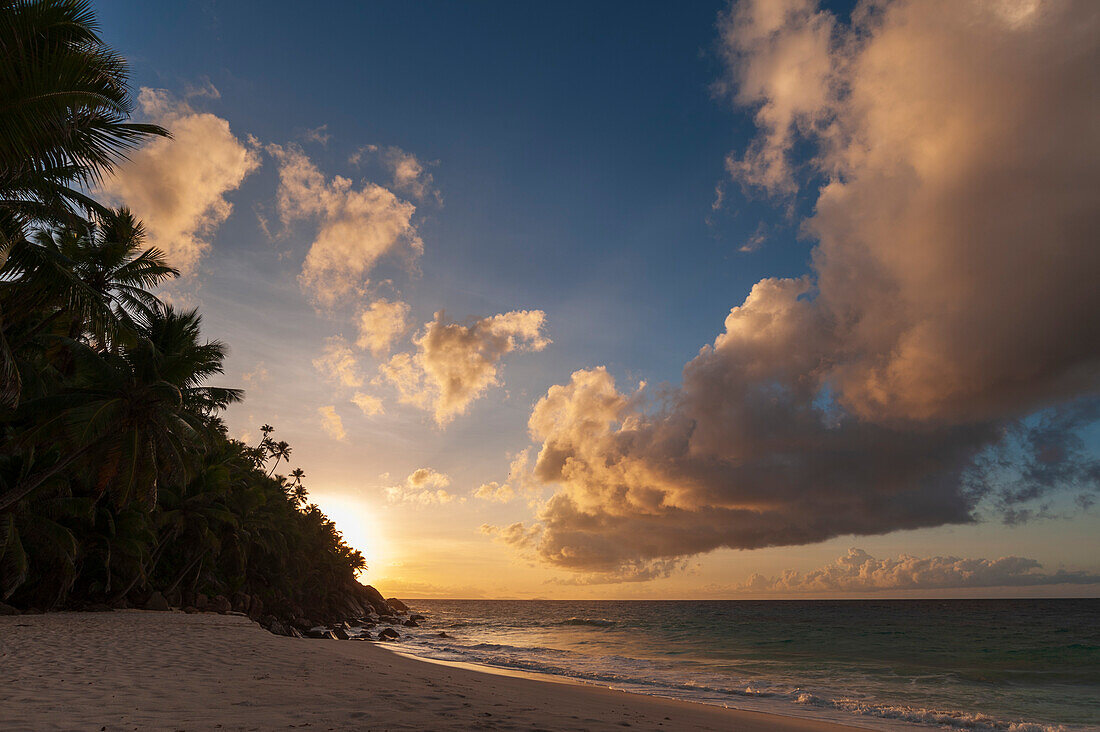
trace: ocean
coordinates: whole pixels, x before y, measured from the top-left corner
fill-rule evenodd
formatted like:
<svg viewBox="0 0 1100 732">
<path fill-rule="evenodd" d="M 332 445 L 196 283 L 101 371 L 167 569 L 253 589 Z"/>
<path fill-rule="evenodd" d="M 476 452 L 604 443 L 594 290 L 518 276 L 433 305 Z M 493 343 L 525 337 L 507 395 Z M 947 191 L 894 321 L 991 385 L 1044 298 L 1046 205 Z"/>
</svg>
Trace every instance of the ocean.
<svg viewBox="0 0 1100 732">
<path fill-rule="evenodd" d="M 553 675 L 629 691 L 739 708 L 840 721 L 874 729 L 1059 730 L 1100 730 L 1100 599 L 1064 600 L 737 601 L 542 601 L 418 600 L 409 604 L 427 618 L 394 648 L 416 656 Z"/>
</svg>

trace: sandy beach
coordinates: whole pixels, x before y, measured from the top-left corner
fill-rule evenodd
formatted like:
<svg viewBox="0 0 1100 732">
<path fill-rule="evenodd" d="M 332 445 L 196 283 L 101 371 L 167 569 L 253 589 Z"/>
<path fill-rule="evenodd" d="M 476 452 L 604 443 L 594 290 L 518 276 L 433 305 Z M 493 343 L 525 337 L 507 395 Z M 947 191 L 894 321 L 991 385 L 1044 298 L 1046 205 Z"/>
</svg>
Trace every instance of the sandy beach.
<svg viewBox="0 0 1100 732">
<path fill-rule="evenodd" d="M 818 732 L 850 728 L 818 722 L 635 695 L 587 685 L 486 673 L 410 659 L 368 642 L 309 640 L 274 636 L 242 616 L 170 612 L 118 611 L 111 613 L 61 613 L 0 618 L 0 726 L 6 730 L 286 729 L 439 730 L 487 729 L 602 730 L 629 728 L 647 730 L 720 730 Z"/>
</svg>

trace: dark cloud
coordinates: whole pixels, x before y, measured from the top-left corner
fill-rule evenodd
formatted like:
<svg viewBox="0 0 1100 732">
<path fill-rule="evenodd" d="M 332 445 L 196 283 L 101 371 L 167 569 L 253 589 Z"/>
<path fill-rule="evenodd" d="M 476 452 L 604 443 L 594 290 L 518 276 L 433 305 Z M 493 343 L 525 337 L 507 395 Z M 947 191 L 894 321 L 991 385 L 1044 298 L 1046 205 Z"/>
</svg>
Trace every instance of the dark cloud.
<svg viewBox="0 0 1100 732">
<path fill-rule="evenodd" d="M 1100 6 L 1086 2 L 1008 6 L 977 2 L 882 2 L 861 6 L 848 29 L 810 1 L 740 3 L 723 25 L 736 101 L 754 108 L 761 136 L 729 166 L 741 182 L 783 197 L 795 194 L 800 165 L 825 178 L 804 230 L 817 239 L 810 274 L 800 279 L 763 279 L 727 317 L 724 331 L 685 366 L 682 383 L 661 409 L 647 403 L 645 391 L 622 394 L 604 369 L 580 371 L 537 402 L 528 426 L 541 447 L 533 474 L 560 489 L 541 508 L 537 522 L 509 533 L 542 561 L 579 572 L 629 578 L 682 557 L 722 547 L 757 548 L 974 521 L 979 502 L 991 502 L 1016 521 L 1042 512 L 1056 490 L 1096 491 L 1097 465 L 1078 435 L 1098 415 L 1089 400 L 1100 393 L 1100 250 L 1100 138 L 1093 129 L 1100 112 Z M 812 146 L 812 158 L 795 160 L 795 145 Z"/>
</svg>

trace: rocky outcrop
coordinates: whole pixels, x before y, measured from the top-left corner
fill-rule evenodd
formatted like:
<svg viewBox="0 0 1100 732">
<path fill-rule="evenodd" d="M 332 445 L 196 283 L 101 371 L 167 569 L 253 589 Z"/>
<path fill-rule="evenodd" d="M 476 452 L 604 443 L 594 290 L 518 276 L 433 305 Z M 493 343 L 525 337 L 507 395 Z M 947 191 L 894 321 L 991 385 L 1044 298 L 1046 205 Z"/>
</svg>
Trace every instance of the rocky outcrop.
<svg viewBox="0 0 1100 732">
<path fill-rule="evenodd" d="M 409 609 L 407 605 L 398 599 L 396 598 L 390 598 L 385 601 L 394 611 L 401 612 L 408 612 Z"/>
<path fill-rule="evenodd" d="M 0 616 L 6 616 L 19 615 L 21 611 L 10 605 L 0 602 Z"/>
<path fill-rule="evenodd" d="M 396 631 L 391 628 L 386 628 L 379 632 L 378 636 L 378 640 L 382 641 L 385 640 L 396 640 L 400 638 L 400 634 Z"/>
<path fill-rule="evenodd" d="M 158 591 L 154 591 L 147 600 L 144 605 L 144 610 L 161 611 L 168 611 L 170 608 L 168 603 L 164 596 Z"/>
<path fill-rule="evenodd" d="M 222 595 L 216 595 L 211 601 L 209 609 L 220 614 L 226 614 L 232 610 L 232 606 L 228 598 Z"/>
<path fill-rule="evenodd" d="M 402 625 L 406 627 L 419 627 L 419 623 L 411 618 L 404 621 Z"/>
</svg>

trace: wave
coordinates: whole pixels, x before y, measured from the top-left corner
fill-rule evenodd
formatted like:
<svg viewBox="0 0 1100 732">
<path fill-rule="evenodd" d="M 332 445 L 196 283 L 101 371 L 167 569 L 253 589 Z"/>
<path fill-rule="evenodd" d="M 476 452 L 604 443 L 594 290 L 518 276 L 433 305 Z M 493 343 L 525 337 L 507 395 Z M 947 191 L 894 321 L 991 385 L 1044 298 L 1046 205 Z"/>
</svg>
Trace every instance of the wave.
<svg viewBox="0 0 1100 732">
<path fill-rule="evenodd" d="M 553 625 L 572 626 L 610 627 L 617 625 L 616 621 L 605 619 L 600 619 L 580 618 L 574 617 L 566 620 L 555 623 Z"/>
<path fill-rule="evenodd" d="M 423 634 L 410 639 L 408 650 L 418 655 L 444 660 L 460 660 L 494 667 L 567 677 L 633 692 L 725 706 L 735 706 L 805 717 L 807 707 L 834 714 L 834 720 L 853 715 L 885 724 L 911 724 L 977 732 L 1069 732 L 1080 728 L 998 719 L 984 714 L 884 704 L 811 692 L 801 688 L 770 684 L 762 681 L 693 673 L 687 678 L 684 669 L 635 658 L 620 656 L 589 656 L 565 650 L 536 646 L 520 646 L 498 643 L 464 643 L 455 639 L 443 640 Z M 608 627 L 615 622 L 580 618 L 573 618 L 553 624 Z M 778 710 L 776 703 L 787 708 Z"/>
</svg>

